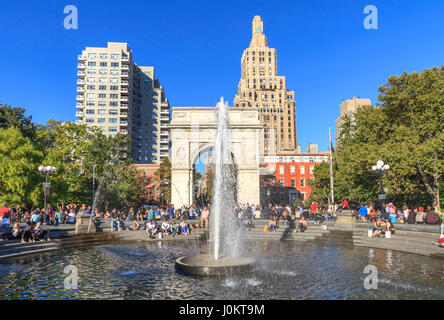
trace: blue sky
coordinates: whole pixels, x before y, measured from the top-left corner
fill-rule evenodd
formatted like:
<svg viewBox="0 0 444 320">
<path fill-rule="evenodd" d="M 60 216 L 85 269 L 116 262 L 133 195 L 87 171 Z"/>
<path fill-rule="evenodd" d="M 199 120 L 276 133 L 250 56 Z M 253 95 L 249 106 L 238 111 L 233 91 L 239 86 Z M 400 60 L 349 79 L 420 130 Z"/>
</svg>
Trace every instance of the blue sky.
<svg viewBox="0 0 444 320">
<path fill-rule="evenodd" d="M 25 108 L 37 123 L 44 123 L 50 118 L 58 120 L 75 120 L 77 57 L 85 46 L 105 46 L 107 41 L 128 42 L 133 51 L 135 62 L 140 65 L 153 65 L 172 106 L 214 106 L 222 96 L 232 104 L 240 77 L 240 61 L 243 50 L 249 45 L 251 34 L 251 22 L 255 14 L 261 15 L 269 47 L 277 48 L 278 74 L 286 76 L 287 89 L 294 90 L 297 107 L 297 127 L 298 141 L 304 149 L 308 143 L 318 143 L 321 151 L 328 149 L 328 126 L 334 126 L 342 100 L 357 96 L 377 102 L 378 87 L 385 84 L 389 76 L 443 65 L 444 40 L 444 1 L 440 0 L 366 0 L 362 0 L 220 1 L 72 1 L 17 1 L 1 1 L 0 8 L 1 69 L 0 76 L 0 102 Z M 79 30 L 65 30 L 63 26 L 64 15 L 63 8 L 69 4 L 75 5 L 79 12 Z M 367 30 L 363 27 L 364 7 L 370 4 L 378 7 L 378 30 Z"/>
</svg>

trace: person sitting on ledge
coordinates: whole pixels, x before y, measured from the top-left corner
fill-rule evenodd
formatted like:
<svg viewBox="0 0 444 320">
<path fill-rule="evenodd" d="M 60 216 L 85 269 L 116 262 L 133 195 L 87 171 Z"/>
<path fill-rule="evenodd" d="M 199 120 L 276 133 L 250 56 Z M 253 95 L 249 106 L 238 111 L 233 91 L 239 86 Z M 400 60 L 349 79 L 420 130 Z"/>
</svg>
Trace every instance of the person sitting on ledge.
<svg viewBox="0 0 444 320">
<path fill-rule="evenodd" d="M 171 229 L 171 225 L 169 223 L 167 217 L 164 222 L 163 222 L 161 226 L 161 230 L 162 232 L 170 235 L 172 233 Z"/>
<path fill-rule="evenodd" d="M 178 223 L 173 219 L 171 225 L 171 232 L 173 235 L 174 236 L 178 234 L 180 234 L 180 228 Z"/>
<path fill-rule="evenodd" d="M 146 231 L 151 239 L 154 239 L 157 232 L 157 227 L 154 221 L 152 220 L 150 220 L 147 224 L 147 226 Z"/>
<path fill-rule="evenodd" d="M 395 233 L 395 229 L 392 223 L 391 223 L 389 218 L 386 218 L 385 221 L 385 232 L 388 231 L 390 231 L 391 234 L 394 234 Z"/>
<path fill-rule="evenodd" d="M 276 221 L 274 216 L 272 216 L 269 221 L 269 223 L 267 231 L 270 232 L 276 232 Z"/>
<path fill-rule="evenodd" d="M 22 235 L 23 231 L 19 229 L 21 228 L 20 227 L 18 223 L 15 223 L 12 228 L 11 233 L 7 234 L 4 234 L 2 237 L 3 240 L 15 240 L 22 239 Z"/>
<path fill-rule="evenodd" d="M 49 232 L 48 230 L 44 230 L 41 225 L 41 222 L 37 222 L 37 223 L 35 226 L 34 231 L 32 236 L 34 241 L 42 241 L 44 240 L 51 241 L 50 237 L 49 236 Z"/>
<path fill-rule="evenodd" d="M 308 225 L 306 220 L 304 216 L 303 215 L 299 221 L 298 227 L 292 232 L 303 232 L 307 230 Z"/>
<path fill-rule="evenodd" d="M 182 218 L 182 220 L 179 226 L 180 226 L 180 230 L 182 234 L 183 233 L 189 235 L 190 233 L 190 229 L 187 223 L 186 223 L 184 218 Z"/>
<path fill-rule="evenodd" d="M 381 222 L 381 218 L 378 218 L 374 223 L 373 234 L 372 232 L 372 237 L 380 236 L 380 235 L 382 232 Z"/>
</svg>

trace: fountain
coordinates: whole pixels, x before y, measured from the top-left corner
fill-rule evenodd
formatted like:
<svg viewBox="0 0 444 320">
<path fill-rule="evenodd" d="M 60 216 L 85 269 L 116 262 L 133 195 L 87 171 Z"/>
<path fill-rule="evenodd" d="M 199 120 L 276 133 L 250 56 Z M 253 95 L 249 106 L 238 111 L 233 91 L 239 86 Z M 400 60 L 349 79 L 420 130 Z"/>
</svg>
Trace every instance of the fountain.
<svg viewBox="0 0 444 320">
<path fill-rule="evenodd" d="M 234 165 L 230 147 L 230 139 L 229 120 L 228 103 L 222 100 L 217 104 L 216 113 L 217 124 L 218 124 L 214 145 L 215 170 L 213 204 L 210 213 L 210 239 L 212 246 L 212 254 L 206 254 L 202 255 L 181 257 L 176 260 L 176 268 L 192 274 L 209 275 L 241 272 L 246 271 L 251 269 L 255 259 L 240 256 L 241 252 L 240 229 L 234 210 L 236 205 L 234 195 L 236 180 L 233 169 Z"/>
</svg>

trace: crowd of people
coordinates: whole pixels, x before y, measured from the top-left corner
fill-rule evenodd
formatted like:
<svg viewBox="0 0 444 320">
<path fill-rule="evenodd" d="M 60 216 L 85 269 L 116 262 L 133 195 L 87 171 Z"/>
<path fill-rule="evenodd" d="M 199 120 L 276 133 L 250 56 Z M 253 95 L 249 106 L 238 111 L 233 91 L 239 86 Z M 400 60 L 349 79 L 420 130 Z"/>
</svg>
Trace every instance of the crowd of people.
<svg viewBox="0 0 444 320">
<path fill-rule="evenodd" d="M 42 228 L 46 225 L 75 224 L 77 213 L 84 212 L 92 215 L 92 221 L 97 222 L 109 221 L 111 230 L 115 231 L 144 229 L 150 238 L 167 235 L 190 234 L 193 229 L 209 228 L 211 205 L 205 206 L 184 206 L 176 209 L 174 205 L 158 206 L 145 206 L 138 209 L 120 210 L 116 208 L 102 212 L 84 204 L 80 205 L 59 203 L 55 209 L 49 205 L 45 208 L 35 208 L 27 209 L 19 207 L 12 209 L 5 204 L 0 209 L 0 217 L 2 225 L 2 230 L 13 225 L 9 232 L 3 234 L 3 239 L 19 239 L 23 242 L 49 239 L 49 231 Z M 265 232 L 275 232 L 283 224 L 290 226 L 294 232 L 304 232 L 308 226 L 307 221 L 312 220 L 316 224 L 320 224 L 326 221 L 334 220 L 343 209 L 350 209 L 345 199 L 337 212 L 332 212 L 314 202 L 307 206 L 277 206 L 270 204 L 263 206 L 250 204 L 234 206 L 232 213 L 238 218 L 239 224 L 250 230 L 255 227 L 254 220 L 263 219 L 269 220 L 264 227 Z M 428 207 L 426 211 L 423 207 L 409 209 L 405 204 L 401 211 L 392 203 L 384 204 L 383 211 L 371 204 L 362 204 L 359 210 L 352 210 L 358 221 L 373 223 L 373 236 L 381 236 L 387 231 L 395 232 L 395 223 L 421 224 L 433 224 L 444 223 L 444 215 L 436 208 Z M 20 223 L 26 225 L 24 229 L 20 228 Z"/>
<path fill-rule="evenodd" d="M 416 224 L 428 224 L 433 225 L 440 224 L 443 217 L 443 215 L 437 207 L 428 206 L 427 208 L 421 207 L 409 208 L 405 203 L 401 209 L 397 208 L 393 203 L 388 203 L 383 205 L 383 210 L 382 210 L 371 204 L 365 204 L 363 203 L 357 212 L 355 212 L 357 220 L 364 222 L 374 222 L 380 219 L 384 221 L 388 219 L 391 224 L 399 223 Z"/>
</svg>

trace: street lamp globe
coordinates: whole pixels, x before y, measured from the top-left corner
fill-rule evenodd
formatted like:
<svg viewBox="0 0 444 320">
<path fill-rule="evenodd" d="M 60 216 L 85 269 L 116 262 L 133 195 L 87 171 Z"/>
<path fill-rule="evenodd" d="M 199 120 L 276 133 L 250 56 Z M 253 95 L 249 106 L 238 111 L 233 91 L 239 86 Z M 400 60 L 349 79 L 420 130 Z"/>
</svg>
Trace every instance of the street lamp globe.
<svg viewBox="0 0 444 320">
<path fill-rule="evenodd" d="M 378 160 L 377 163 L 377 169 L 380 169 L 384 166 L 384 162 L 382 160 Z"/>
<path fill-rule="evenodd" d="M 375 171 L 377 170 L 377 166 L 372 166 L 372 170 Z"/>
<path fill-rule="evenodd" d="M 390 168 L 391 167 L 387 164 L 386 163 L 383 167 L 383 170 L 389 170 Z"/>
<path fill-rule="evenodd" d="M 43 166 L 39 166 L 38 169 L 41 173 L 44 169 L 44 167 Z"/>
</svg>

